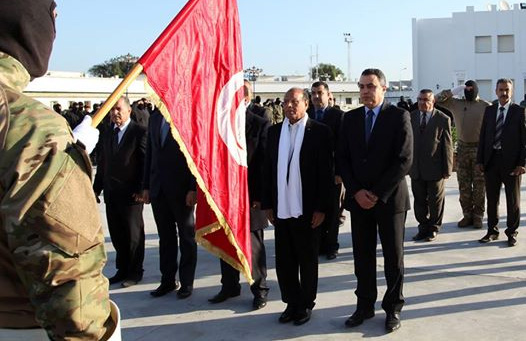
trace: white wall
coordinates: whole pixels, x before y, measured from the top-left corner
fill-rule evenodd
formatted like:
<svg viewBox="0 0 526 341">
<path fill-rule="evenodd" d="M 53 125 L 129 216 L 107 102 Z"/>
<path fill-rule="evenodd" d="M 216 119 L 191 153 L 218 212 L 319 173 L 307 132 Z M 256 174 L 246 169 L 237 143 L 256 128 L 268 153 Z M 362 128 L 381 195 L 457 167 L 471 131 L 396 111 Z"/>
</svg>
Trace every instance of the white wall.
<svg viewBox="0 0 526 341">
<path fill-rule="evenodd" d="M 520 102 L 525 91 L 526 67 L 526 10 L 521 10 L 518 5 L 514 5 L 512 9 L 507 11 L 502 11 L 493 6 L 491 11 L 481 11 L 475 12 L 471 6 L 467 8 L 466 12 L 453 13 L 450 18 L 427 19 L 413 19 L 413 64 L 415 90 L 426 88 L 438 91 L 456 86 L 459 82 L 471 79 L 482 81 L 483 85 L 480 92 L 481 97 L 487 100 L 495 99 L 494 89 L 498 78 L 512 78 L 515 82 L 515 101 Z M 491 35 L 492 45 L 491 53 L 475 53 L 475 36 Z M 514 35 L 514 53 L 498 53 L 498 35 L 510 35 Z"/>
</svg>

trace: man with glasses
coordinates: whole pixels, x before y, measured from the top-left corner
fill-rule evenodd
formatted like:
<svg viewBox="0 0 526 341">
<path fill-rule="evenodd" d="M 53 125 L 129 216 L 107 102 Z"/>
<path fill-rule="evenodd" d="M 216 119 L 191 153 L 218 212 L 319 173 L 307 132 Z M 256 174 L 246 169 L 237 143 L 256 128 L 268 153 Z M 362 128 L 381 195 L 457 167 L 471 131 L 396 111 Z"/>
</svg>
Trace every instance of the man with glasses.
<svg viewBox="0 0 526 341">
<path fill-rule="evenodd" d="M 442 112 L 434 108 L 435 98 L 433 92 L 429 89 L 422 89 L 418 96 L 418 109 L 411 113 L 414 140 L 413 149 L 414 153 L 413 162 L 410 172 L 412 190 L 414 198 L 414 206 L 415 216 L 418 222 L 418 232 L 412 239 L 416 241 L 424 240 L 429 241 L 435 240 L 442 223 L 444 208 L 445 194 L 444 181 L 452 174 L 453 160 L 453 151 L 450 119 Z"/>
</svg>

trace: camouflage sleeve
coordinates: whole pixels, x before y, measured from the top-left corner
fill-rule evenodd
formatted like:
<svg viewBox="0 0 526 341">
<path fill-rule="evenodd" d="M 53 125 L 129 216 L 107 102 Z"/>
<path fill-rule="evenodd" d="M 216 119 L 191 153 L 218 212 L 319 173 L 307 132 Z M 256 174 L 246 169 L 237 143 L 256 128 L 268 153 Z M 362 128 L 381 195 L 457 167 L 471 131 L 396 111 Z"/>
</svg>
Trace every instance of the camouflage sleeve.
<svg viewBox="0 0 526 341">
<path fill-rule="evenodd" d="M 450 89 L 447 89 L 440 92 L 436 95 L 436 98 L 437 102 L 442 104 L 443 105 L 449 100 L 453 97 L 453 95 Z"/>
<path fill-rule="evenodd" d="M 0 181 L 3 188 L 0 217 L 19 278 L 24 286 L 35 309 L 37 321 L 45 328 L 50 339 L 99 340 L 114 326 L 111 320 L 107 279 L 101 274 L 106 260 L 100 218 L 91 186 L 89 162 L 86 155 L 73 144 L 71 134 L 64 119 L 32 100 L 13 92 L 11 96 L 9 129 L 0 160 Z"/>
</svg>

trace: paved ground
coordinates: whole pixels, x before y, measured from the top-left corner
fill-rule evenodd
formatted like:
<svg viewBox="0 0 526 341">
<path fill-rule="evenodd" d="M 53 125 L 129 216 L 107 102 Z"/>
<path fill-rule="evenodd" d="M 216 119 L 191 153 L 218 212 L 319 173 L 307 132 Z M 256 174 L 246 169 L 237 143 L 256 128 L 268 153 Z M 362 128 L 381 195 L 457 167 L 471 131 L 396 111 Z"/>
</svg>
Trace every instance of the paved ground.
<svg viewBox="0 0 526 341">
<path fill-rule="evenodd" d="M 275 271 L 273 231 L 270 227 L 265 234 L 269 269 L 268 280 L 271 288 L 268 306 L 258 311 L 251 311 L 252 296 L 245 282 L 241 296 L 216 305 L 211 304 L 206 300 L 217 293 L 220 287 L 219 261 L 200 246 L 194 293 L 189 299 L 181 300 L 173 293 L 160 298 L 150 297 L 149 292 L 157 287 L 160 276 L 158 270 L 158 239 L 150 206 L 145 207 L 146 238 L 145 279 L 138 285 L 124 290 L 115 284 L 111 288 L 111 298 L 119 304 L 122 316 L 122 340 L 343 340 L 367 338 L 386 340 L 524 340 L 526 333 L 526 250 L 525 212 L 522 217 L 518 246 L 508 248 L 503 233 L 500 240 L 484 245 L 476 241 L 484 235 L 485 230 L 458 229 L 455 222 L 461 217 L 455 177 L 447 182 L 447 195 L 443 230 L 435 242 L 414 242 L 410 239 L 416 232 L 416 224 L 412 210 L 408 215 L 405 243 L 406 274 L 404 292 L 407 302 L 402 313 L 402 329 L 386 336 L 384 330 L 385 315 L 377 302 L 376 317 L 353 329 L 345 328 L 344 321 L 354 311 L 356 300 L 353 291 L 357 283 L 354 277 L 349 218 L 340 231 L 340 255 L 334 262 L 320 258 L 320 276 L 317 301 L 311 321 L 302 326 L 283 325 L 276 322 L 285 305 L 281 302 Z M 104 273 L 110 277 L 114 272 L 114 252 L 107 237 L 107 246 L 109 261 Z M 385 289 L 380 247 L 378 251 L 379 298 Z M 501 203 L 501 213 L 505 214 L 505 203 Z M 523 190 L 522 209 L 526 210 Z"/>
</svg>

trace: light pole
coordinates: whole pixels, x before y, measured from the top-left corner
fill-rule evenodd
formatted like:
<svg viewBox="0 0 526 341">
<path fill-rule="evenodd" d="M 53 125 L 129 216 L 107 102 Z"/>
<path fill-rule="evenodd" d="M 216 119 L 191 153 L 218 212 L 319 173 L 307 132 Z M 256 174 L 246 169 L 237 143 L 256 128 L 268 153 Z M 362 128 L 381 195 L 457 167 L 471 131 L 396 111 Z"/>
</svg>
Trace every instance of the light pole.
<svg viewBox="0 0 526 341">
<path fill-rule="evenodd" d="M 351 80 L 351 44 L 353 41 L 350 33 L 343 33 L 344 37 L 344 41 L 347 43 L 348 51 L 348 55 L 347 76 L 349 83 Z"/>
<path fill-rule="evenodd" d="M 254 66 L 251 66 L 253 67 L 243 70 L 246 78 L 247 76 L 248 80 L 253 82 L 253 93 L 255 96 L 255 83 L 260 74 L 263 70 Z"/>
<path fill-rule="evenodd" d="M 407 70 L 407 67 L 405 67 L 401 69 L 400 70 L 399 87 L 399 93 L 401 97 L 402 95 L 402 72 L 405 70 Z"/>
</svg>

